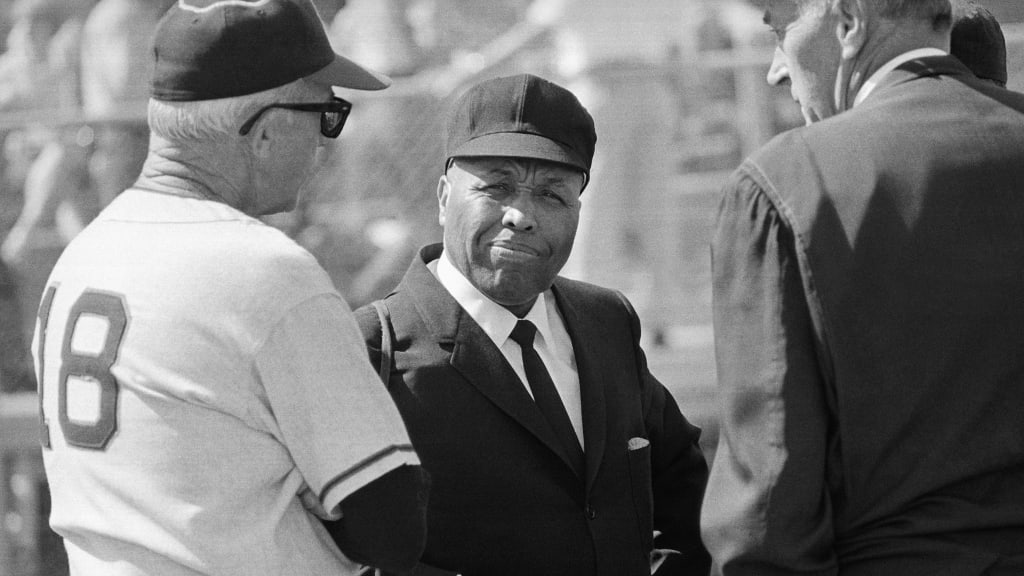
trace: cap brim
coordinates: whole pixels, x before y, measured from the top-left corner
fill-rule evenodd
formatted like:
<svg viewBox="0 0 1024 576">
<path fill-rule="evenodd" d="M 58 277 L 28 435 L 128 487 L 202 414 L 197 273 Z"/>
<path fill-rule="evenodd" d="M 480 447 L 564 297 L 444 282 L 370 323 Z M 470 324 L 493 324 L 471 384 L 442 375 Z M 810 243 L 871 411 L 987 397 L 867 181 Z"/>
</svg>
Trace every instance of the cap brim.
<svg viewBox="0 0 1024 576">
<path fill-rule="evenodd" d="M 464 143 L 454 150 L 449 152 L 448 157 L 514 157 L 544 160 L 566 165 L 588 174 L 590 169 L 566 147 L 548 138 L 532 134 L 516 132 L 504 132 L 483 135 Z"/>
<path fill-rule="evenodd" d="M 338 87 L 362 90 L 380 90 L 391 86 L 391 79 L 386 75 L 368 69 L 342 56 L 335 54 L 335 59 L 325 67 L 310 75 L 308 79 L 324 84 Z"/>
</svg>

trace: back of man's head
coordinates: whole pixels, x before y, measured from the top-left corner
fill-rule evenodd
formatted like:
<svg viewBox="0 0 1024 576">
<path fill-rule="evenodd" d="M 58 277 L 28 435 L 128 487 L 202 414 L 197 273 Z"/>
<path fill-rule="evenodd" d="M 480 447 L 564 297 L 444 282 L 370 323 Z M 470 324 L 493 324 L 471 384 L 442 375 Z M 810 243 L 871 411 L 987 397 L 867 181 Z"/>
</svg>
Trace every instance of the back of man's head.
<svg viewBox="0 0 1024 576">
<path fill-rule="evenodd" d="M 154 36 L 150 118 L 154 134 L 173 139 L 205 139 L 225 134 L 232 128 L 229 124 L 257 107 L 275 101 L 295 101 L 304 80 L 322 85 L 364 90 L 377 90 L 387 87 L 391 81 L 386 76 L 369 70 L 334 52 L 329 43 L 323 24 L 310 0 L 177 0 L 160 19 Z"/>
<path fill-rule="evenodd" d="M 180 188 L 180 173 L 190 173 L 190 186 L 254 216 L 292 209 L 299 191 L 318 165 L 320 138 L 337 136 L 347 114 L 346 102 L 331 98 L 333 87 L 375 91 L 389 86 L 390 78 L 367 69 L 334 52 L 328 40 L 324 26 L 311 0 L 177 0 L 163 16 L 155 29 L 149 115 L 151 134 L 149 155 L 142 175 L 153 190 L 162 186 L 173 194 Z M 313 113 L 319 114 L 319 132 L 314 126 Z"/>
<path fill-rule="evenodd" d="M 1004 87 L 1008 78 L 1006 62 L 1007 54 L 1005 39 L 1001 27 L 991 12 L 974 0 L 953 0 L 954 16 L 954 23 L 951 35 L 951 54 L 960 60 L 979 78 L 991 81 Z"/>
<path fill-rule="evenodd" d="M 212 141 L 237 134 L 240 118 L 273 101 L 303 100 L 302 79 L 319 74 L 340 58 L 353 78 L 338 75 L 324 80 L 344 86 L 376 81 L 375 75 L 338 56 L 330 47 L 324 28 L 309 0 L 180 0 L 169 7 L 161 19 L 154 37 L 154 62 L 150 107 L 150 126 L 155 136 L 174 142 L 192 142 Z"/>
<path fill-rule="evenodd" d="M 307 100 L 312 89 L 304 80 L 300 79 L 293 82 L 264 91 L 235 97 L 207 100 L 172 101 L 150 98 L 148 110 L 148 122 L 152 134 L 168 142 L 193 146 L 205 142 L 215 146 L 217 142 L 237 137 L 242 119 L 248 116 L 261 107 L 277 102 L 291 102 Z"/>
<path fill-rule="evenodd" d="M 323 24 L 310 0 L 180 0 L 165 13 L 156 30 L 154 41 L 154 70 L 151 95 L 154 99 L 177 101 L 207 100 L 242 96 L 268 90 L 305 77 L 327 85 L 364 90 L 375 90 L 387 87 L 390 81 L 386 76 L 371 71 L 335 53 L 330 46 Z"/>
<path fill-rule="evenodd" d="M 884 18 L 922 20 L 930 22 L 934 28 L 939 29 L 947 28 L 952 23 L 952 9 L 949 0 L 795 0 L 803 7 L 832 8 L 839 8 L 846 3 L 858 3 L 876 15 Z"/>
</svg>

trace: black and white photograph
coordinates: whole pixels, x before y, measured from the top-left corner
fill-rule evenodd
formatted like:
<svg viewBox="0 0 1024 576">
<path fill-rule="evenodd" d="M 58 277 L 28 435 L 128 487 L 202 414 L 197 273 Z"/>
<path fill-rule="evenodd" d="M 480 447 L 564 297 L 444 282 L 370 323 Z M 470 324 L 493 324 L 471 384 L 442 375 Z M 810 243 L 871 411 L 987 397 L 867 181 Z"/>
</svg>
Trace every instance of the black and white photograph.
<svg viewBox="0 0 1024 576">
<path fill-rule="evenodd" d="M 1024 0 L 0 0 L 0 576 L 1024 576 Z"/>
</svg>

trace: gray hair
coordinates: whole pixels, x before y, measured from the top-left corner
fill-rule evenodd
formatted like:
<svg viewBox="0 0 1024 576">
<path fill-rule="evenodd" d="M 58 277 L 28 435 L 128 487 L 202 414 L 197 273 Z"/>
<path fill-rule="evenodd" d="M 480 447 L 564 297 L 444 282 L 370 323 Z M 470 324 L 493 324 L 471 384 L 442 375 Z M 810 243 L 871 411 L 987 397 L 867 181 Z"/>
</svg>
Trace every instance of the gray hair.
<svg viewBox="0 0 1024 576">
<path fill-rule="evenodd" d="M 988 15 L 989 11 L 975 0 L 951 0 L 953 11 L 954 19 L 959 20 L 963 18 L 976 16 L 981 13 Z"/>
<path fill-rule="evenodd" d="M 949 28 L 952 24 L 952 8 L 949 0 L 796 0 L 801 8 L 835 9 L 846 2 L 858 2 L 866 7 L 871 8 L 874 13 L 884 18 L 923 20 L 930 22 L 935 29 Z"/>
<path fill-rule="evenodd" d="M 277 102 L 300 102 L 309 99 L 311 88 L 304 78 L 285 85 L 257 93 L 236 97 L 195 101 L 169 101 L 150 99 L 148 106 L 148 123 L 153 134 L 169 141 L 176 142 L 215 140 L 237 135 L 241 125 L 261 107 Z"/>
</svg>

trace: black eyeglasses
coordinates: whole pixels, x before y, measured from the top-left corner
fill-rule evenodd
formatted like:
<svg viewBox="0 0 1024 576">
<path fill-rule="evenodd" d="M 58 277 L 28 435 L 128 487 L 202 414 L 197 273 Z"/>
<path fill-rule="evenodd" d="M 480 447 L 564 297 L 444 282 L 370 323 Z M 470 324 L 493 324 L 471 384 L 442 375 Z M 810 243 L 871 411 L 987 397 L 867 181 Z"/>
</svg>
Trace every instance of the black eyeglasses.
<svg viewBox="0 0 1024 576">
<path fill-rule="evenodd" d="M 244 136 L 248 134 L 261 115 L 271 108 L 279 108 L 307 112 L 321 112 L 320 123 L 320 131 L 323 136 L 330 138 L 337 138 L 344 126 L 352 107 L 351 103 L 339 97 L 333 96 L 330 102 L 310 103 L 275 103 L 267 105 L 261 108 L 240 127 L 239 134 Z"/>
</svg>

